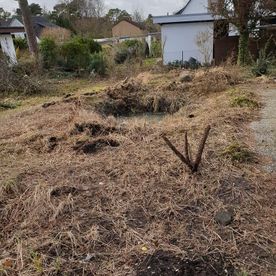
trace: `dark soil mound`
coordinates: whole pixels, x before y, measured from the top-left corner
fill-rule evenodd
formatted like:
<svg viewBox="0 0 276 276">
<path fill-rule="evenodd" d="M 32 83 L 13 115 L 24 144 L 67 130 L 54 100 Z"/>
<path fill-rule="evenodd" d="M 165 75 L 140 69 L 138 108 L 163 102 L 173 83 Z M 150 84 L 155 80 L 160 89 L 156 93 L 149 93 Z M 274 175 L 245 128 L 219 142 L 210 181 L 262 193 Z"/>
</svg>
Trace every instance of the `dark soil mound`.
<svg viewBox="0 0 276 276">
<path fill-rule="evenodd" d="M 146 85 L 139 82 L 133 79 L 127 81 L 127 80 L 112 87 L 107 88 L 102 99 L 96 106 L 96 110 L 101 113 L 107 115 L 121 116 L 148 112 L 157 113 L 173 113 L 178 111 L 185 103 L 184 85 L 180 85 L 175 82 L 161 86 L 155 89 L 151 89 Z"/>
<path fill-rule="evenodd" d="M 75 150 L 79 152 L 82 152 L 86 154 L 90 154 L 98 152 L 100 150 L 105 147 L 119 147 L 120 143 L 115 140 L 106 138 L 100 138 L 91 142 L 87 141 L 78 141 L 74 147 L 72 148 Z"/>
<path fill-rule="evenodd" d="M 107 88 L 105 92 L 105 97 L 103 101 L 98 104 L 97 110 L 106 115 L 111 114 L 116 116 L 125 115 L 132 113 L 146 112 L 145 106 L 141 102 L 141 98 L 143 94 L 147 91 L 147 88 L 134 80 L 125 81 L 116 85 L 112 87 Z"/>
<path fill-rule="evenodd" d="M 95 123 L 83 123 L 79 124 L 77 123 L 76 122 L 75 127 L 71 134 L 74 134 L 72 135 L 86 132 L 85 133 L 90 136 L 107 135 L 116 131 L 116 127 L 106 126 L 97 122 L 93 122 Z"/>
<path fill-rule="evenodd" d="M 219 276 L 228 275 L 226 276 L 234 275 L 235 271 L 232 265 L 226 264 L 224 259 L 220 256 L 212 256 L 204 257 L 198 260 L 193 260 L 195 261 L 181 259 L 180 257 L 172 255 L 171 253 L 162 251 L 158 251 L 154 254 L 149 256 L 139 265 L 137 273 L 138 276 L 149 276 L 153 275 L 172 276 Z"/>
</svg>

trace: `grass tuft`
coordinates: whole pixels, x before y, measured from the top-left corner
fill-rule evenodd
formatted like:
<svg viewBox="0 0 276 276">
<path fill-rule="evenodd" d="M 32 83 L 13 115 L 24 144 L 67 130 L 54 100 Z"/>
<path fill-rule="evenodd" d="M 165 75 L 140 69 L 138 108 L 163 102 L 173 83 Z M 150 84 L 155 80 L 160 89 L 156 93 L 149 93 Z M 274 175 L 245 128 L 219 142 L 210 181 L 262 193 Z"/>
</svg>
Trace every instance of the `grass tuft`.
<svg viewBox="0 0 276 276">
<path fill-rule="evenodd" d="M 226 147 L 222 154 L 228 158 L 235 162 L 236 161 L 241 163 L 248 162 L 252 161 L 254 156 L 252 152 L 250 151 L 245 147 L 237 143 L 234 143 Z"/>
<path fill-rule="evenodd" d="M 259 103 L 256 101 L 247 97 L 248 96 L 242 95 L 241 96 L 237 96 L 232 99 L 231 101 L 231 105 L 232 107 L 236 107 L 245 108 L 245 107 L 254 109 L 259 108 Z"/>
</svg>

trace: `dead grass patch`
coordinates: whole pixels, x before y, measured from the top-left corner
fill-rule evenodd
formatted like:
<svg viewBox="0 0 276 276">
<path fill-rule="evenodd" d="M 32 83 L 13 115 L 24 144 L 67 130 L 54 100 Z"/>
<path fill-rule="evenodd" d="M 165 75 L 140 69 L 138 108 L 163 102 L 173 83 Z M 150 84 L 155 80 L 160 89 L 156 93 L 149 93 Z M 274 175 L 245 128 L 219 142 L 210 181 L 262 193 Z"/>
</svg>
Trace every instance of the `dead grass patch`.
<svg viewBox="0 0 276 276">
<path fill-rule="evenodd" d="M 237 164 L 220 153 L 233 141 L 246 139 L 246 123 L 254 113 L 251 109 L 232 108 L 229 104 L 230 98 L 228 91 L 201 96 L 189 94 L 189 105 L 182 107 L 178 113 L 166 117 L 158 124 L 150 124 L 142 120 L 121 122 L 113 117 L 104 118 L 98 114 L 84 109 L 82 101 L 60 102 L 45 109 L 40 106 L 0 118 L 0 187 L 12 179 L 17 179 L 12 194 L 8 188 L 0 192 L 0 241 L 2 250 L 0 254 L 1 268 L 6 274 L 45 275 L 65 274 L 78 275 L 146 275 L 153 272 L 157 274 L 174 275 L 179 272 L 194 274 L 209 271 L 211 276 L 216 272 L 222 276 L 226 268 L 229 274 L 245 270 L 254 275 L 273 275 L 275 271 L 273 255 L 274 249 L 274 217 L 275 194 L 271 179 L 256 166 L 249 163 Z M 192 176 L 166 146 L 160 135 L 166 134 L 178 148 L 184 148 L 183 133 L 189 129 L 191 148 L 195 150 L 203 129 L 208 123 L 213 126 L 203 157 L 200 173 Z M 78 141 L 94 142 L 104 138 L 104 147 L 95 154 L 77 153 L 73 148 Z M 233 221 L 226 227 L 215 222 L 216 212 L 233 208 Z M 113 148 L 105 143 L 111 139 L 118 142 L 121 146 Z M 52 151 L 46 150 L 48 143 L 58 143 Z M 43 150 L 37 150 L 36 146 L 41 143 Z M 194 117 L 187 116 L 192 112 Z"/>
</svg>

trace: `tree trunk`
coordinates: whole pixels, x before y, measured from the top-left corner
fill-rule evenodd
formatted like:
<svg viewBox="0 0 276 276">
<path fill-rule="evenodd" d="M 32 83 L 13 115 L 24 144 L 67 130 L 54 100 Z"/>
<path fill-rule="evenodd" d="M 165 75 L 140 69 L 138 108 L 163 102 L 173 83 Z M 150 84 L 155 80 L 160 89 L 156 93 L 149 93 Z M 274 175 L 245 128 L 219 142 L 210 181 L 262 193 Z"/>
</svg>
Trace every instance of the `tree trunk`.
<svg viewBox="0 0 276 276">
<path fill-rule="evenodd" d="M 36 39 L 36 37 L 34 29 L 32 22 L 31 14 L 29 9 L 28 2 L 27 0 L 18 0 L 22 15 L 24 25 L 27 36 L 27 38 L 29 49 L 32 55 L 34 55 L 37 59 L 38 55 L 38 47 Z"/>
<path fill-rule="evenodd" d="M 239 44 L 238 62 L 238 65 L 244 66 L 244 65 L 248 64 L 249 60 L 249 32 L 247 31 L 240 31 Z"/>
</svg>

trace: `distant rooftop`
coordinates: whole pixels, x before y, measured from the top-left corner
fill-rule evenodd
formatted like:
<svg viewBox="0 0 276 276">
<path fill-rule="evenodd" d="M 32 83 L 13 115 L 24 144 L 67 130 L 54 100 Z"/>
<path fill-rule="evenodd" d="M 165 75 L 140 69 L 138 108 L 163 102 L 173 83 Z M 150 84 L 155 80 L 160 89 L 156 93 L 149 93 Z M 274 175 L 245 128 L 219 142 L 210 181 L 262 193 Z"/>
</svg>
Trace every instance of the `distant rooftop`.
<svg viewBox="0 0 276 276">
<path fill-rule="evenodd" d="M 0 19 L 0 27 L 9 27 L 12 20 L 13 19 L 6 19 L 8 20 Z"/>
</svg>

